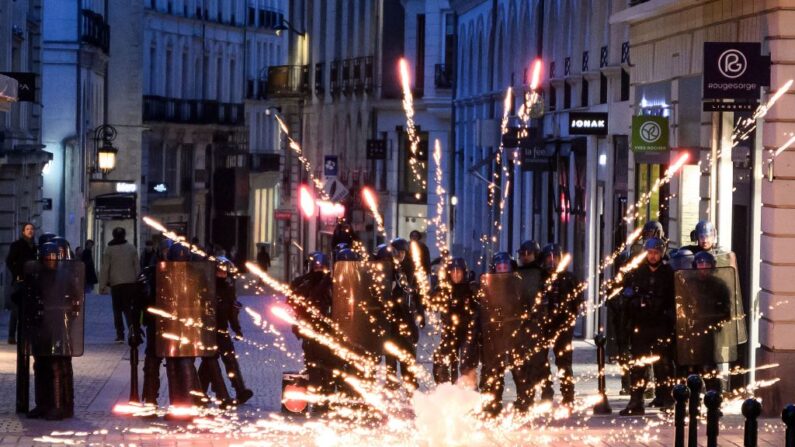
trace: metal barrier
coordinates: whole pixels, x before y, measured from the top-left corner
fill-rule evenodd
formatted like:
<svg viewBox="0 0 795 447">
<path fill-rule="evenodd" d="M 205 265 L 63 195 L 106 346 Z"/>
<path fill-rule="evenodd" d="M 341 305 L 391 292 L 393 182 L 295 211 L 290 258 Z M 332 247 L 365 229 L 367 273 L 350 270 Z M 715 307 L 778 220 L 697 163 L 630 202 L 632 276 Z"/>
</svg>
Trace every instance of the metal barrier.
<svg viewBox="0 0 795 447">
<path fill-rule="evenodd" d="M 685 428 L 686 422 L 688 426 L 687 447 L 698 447 L 698 419 L 700 414 L 701 392 L 704 387 L 704 383 L 701 376 L 693 374 L 687 378 L 687 386 L 680 384 L 675 386 L 672 393 L 676 403 L 674 417 L 675 430 L 674 447 L 685 447 Z M 717 447 L 719 436 L 719 422 L 722 415 L 721 409 L 722 399 L 720 392 L 715 390 L 709 390 L 704 397 L 704 403 L 707 409 L 706 419 L 707 447 Z M 758 447 L 758 419 L 762 412 L 762 404 L 757 400 L 752 398 L 747 400 L 742 404 L 741 412 L 745 418 L 743 447 Z M 795 405 L 789 404 L 782 412 L 782 420 L 786 426 L 785 447 L 795 447 Z M 690 419 L 686 421 L 686 411 Z"/>
</svg>

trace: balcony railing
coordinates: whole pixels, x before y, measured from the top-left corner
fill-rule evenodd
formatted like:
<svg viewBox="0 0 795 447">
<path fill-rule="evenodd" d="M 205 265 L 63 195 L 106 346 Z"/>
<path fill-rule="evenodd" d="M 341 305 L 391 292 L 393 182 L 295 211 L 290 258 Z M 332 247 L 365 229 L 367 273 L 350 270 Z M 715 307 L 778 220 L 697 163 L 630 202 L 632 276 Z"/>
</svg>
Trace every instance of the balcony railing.
<svg viewBox="0 0 795 447">
<path fill-rule="evenodd" d="M 308 66 L 304 65 L 284 65 L 268 67 L 267 92 L 269 98 L 301 97 L 310 94 L 308 71 Z"/>
<path fill-rule="evenodd" d="M 330 87 L 332 96 L 338 96 L 342 89 L 342 85 L 340 81 L 341 61 L 337 60 L 331 62 L 330 71 Z"/>
<path fill-rule="evenodd" d="M 262 79 L 258 80 L 252 79 L 247 80 L 246 95 L 246 99 L 255 99 L 259 100 L 263 99 L 267 99 L 267 80 Z"/>
<path fill-rule="evenodd" d="M 454 73 L 452 65 L 440 64 L 435 64 L 435 86 L 440 89 L 451 89 L 454 84 Z"/>
<path fill-rule="evenodd" d="M 324 74 L 325 63 L 320 62 L 315 64 L 315 73 L 314 80 L 315 96 L 321 96 L 325 93 Z"/>
<path fill-rule="evenodd" d="M 220 103 L 216 101 L 170 98 L 158 96 L 144 96 L 143 107 L 143 120 L 189 124 L 217 124 L 235 126 L 240 126 L 244 124 L 244 104 L 230 103 Z"/>
<path fill-rule="evenodd" d="M 110 27 L 102 15 L 87 9 L 81 10 L 80 35 L 81 42 L 89 44 L 97 47 L 107 54 L 109 53 L 110 39 Z"/>
</svg>

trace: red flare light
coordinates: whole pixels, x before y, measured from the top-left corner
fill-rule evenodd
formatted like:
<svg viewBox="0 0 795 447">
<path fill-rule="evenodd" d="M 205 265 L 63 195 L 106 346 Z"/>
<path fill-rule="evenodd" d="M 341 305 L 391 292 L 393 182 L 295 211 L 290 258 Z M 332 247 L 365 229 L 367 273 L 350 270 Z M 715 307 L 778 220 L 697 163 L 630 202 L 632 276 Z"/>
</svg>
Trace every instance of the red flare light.
<svg viewBox="0 0 795 447">
<path fill-rule="evenodd" d="M 542 66 L 542 59 L 536 59 L 533 63 L 531 72 L 530 89 L 532 90 L 536 90 L 540 82 Z"/>
<path fill-rule="evenodd" d="M 303 213 L 306 218 L 310 218 L 314 217 L 316 205 L 315 200 L 310 191 L 307 185 L 301 185 L 299 188 L 299 201 L 300 207 Z"/>
</svg>

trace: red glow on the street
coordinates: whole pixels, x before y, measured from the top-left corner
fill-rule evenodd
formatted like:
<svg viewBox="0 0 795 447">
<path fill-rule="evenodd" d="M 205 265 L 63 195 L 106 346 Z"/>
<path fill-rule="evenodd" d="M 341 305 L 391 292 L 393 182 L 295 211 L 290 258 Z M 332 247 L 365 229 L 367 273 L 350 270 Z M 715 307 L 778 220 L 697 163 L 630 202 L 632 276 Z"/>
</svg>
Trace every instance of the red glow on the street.
<svg viewBox="0 0 795 447">
<path fill-rule="evenodd" d="M 536 59 L 533 63 L 531 73 L 530 90 L 536 90 L 540 82 L 542 66 L 542 59 Z"/>
<path fill-rule="evenodd" d="M 303 213 L 306 218 L 310 218 L 314 217 L 315 213 L 315 206 L 316 208 L 315 200 L 310 191 L 307 185 L 301 185 L 299 188 L 299 201 L 300 207 Z"/>
</svg>

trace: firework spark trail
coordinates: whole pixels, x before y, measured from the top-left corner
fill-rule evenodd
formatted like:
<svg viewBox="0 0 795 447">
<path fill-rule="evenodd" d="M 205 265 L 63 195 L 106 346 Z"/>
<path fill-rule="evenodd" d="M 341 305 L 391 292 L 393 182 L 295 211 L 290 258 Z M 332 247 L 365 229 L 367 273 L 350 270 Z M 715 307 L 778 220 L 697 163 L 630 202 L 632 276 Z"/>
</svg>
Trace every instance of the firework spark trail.
<svg viewBox="0 0 795 447">
<path fill-rule="evenodd" d="M 399 63 L 399 67 L 403 97 L 402 103 L 406 118 L 407 130 L 410 151 L 409 164 L 415 180 L 420 186 L 422 191 L 426 191 L 427 183 L 423 174 L 425 170 L 425 164 L 419 160 L 419 150 L 420 138 L 417 132 L 414 119 L 415 113 L 413 102 L 413 97 L 410 84 L 407 61 L 401 57 Z"/>
<path fill-rule="evenodd" d="M 298 156 L 299 161 L 318 192 L 324 200 L 330 200 L 330 198 L 324 189 L 324 183 L 314 175 L 311 163 L 306 156 L 305 156 L 301 147 L 290 135 L 288 127 L 282 118 L 276 113 L 273 114 L 278 123 L 282 131 L 285 135 L 288 141 L 288 145 L 293 152 Z"/>
<path fill-rule="evenodd" d="M 689 157 L 689 153 L 684 153 L 667 169 L 665 175 L 657 179 L 650 190 L 642 195 L 638 201 L 627 209 L 624 219 L 627 222 L 632 222 L 639 217 L 639 210 L 646 205 L 651 198 L 652 195 L 659 191 L 661 187 L 671 181 L 673 177 L 686 163 Z"/>
<path fill-rule="evenodd" d="M 366 204 L 372 213 L 377 225 L 377 230 L 386 240 L 387 238 L 383 217 L 379 211 L 377 202 L 373 193 L 370 188 L 363 188 L 362 194 Z"/>
</svg>

